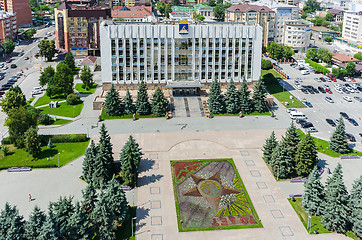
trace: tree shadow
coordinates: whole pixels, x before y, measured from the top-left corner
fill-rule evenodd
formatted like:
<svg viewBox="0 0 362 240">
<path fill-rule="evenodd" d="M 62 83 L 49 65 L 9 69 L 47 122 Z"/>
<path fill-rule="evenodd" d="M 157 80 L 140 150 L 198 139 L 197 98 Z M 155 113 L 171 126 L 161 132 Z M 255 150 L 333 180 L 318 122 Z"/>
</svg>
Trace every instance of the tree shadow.
<svg viewBox="0 0 362 240">
<path fill-rule="evenodd" d="M 150 170 L 154 166 L 155 162 L 155 160 L 150 159 L 146 158 L 145 159 L 141 159 L 139 169 L 139 173 L 146 172 Z"/>
<path fill-rule="evenodd" d="M 47 158 L 54 157 L 57 153 L 58 155 L 58 150 L 54 149 L 55 146 L 54 145 L 52 149 L 46 149 L 41 152 L 38 156 L 39 160 L 41 158 Z"/>
<path fill-rule="evenodd" d="M 325 159 L 319 159 L 318 163 L 317 161 L 317 166 L 323 168 L 327 167 L 328 165 L 328 164 Z"/>
<path fill-rule="evenodd" d="M 143 176 L 140 178 L 138 178 L 138 185 L 137 183 L 138 187 L 140 187 L 145 186 L 151 183 L 153 183 L 157 181 L 160 181 L 163 176 L 163 175 L 158 174 L 158 175 L 153 174 L 149 176 Z"/>
<path fill-rule="evenodd" d="M 150 210 L 149 208 L 141 207 L 137 207 L 136 214 L 137 220 L 136 218 L 136 222 L 137 226 L 140 222 L 140 220 L 146 219 L 149 215 Z"/>
</svg>

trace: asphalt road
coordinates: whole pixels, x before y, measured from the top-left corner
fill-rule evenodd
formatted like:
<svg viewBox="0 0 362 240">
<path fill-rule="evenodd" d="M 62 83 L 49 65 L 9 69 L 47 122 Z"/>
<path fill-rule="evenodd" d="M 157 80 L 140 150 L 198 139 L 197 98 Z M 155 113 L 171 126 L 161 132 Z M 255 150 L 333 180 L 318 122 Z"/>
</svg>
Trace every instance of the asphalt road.
<svg viewBox="0 0 362 240">
<path fill-rule="evenodd" d="M 312 122 L 319 132 L 311 134 L 317 137 L 328 140 L 336 127 L 331 127 L 326 121 L 326 117 L 334 120 L 339 118 L 340 112 L 346 112 L 350 117 L 355 119 L 360 126 L 355 126 L 345 120 L 346 132 L 355 136 L 356 140 L 355 147 L 360 150 L 362 149 L 361 137 L 358 135 L 362 131 L 361 127 L 362 123 L 362 115 L 361 111 L 362 107 L 362 103 L 355 100 L 348 102 L 343 99 L 343 96 L 349 96 L 352 98 L 356 96 L 362 97 L 362 93 L 339 94 L 334 89 L 334 84 L 339 83 L 346 83 L 339 80 L 336 82 L 318 82 L 314 79 L 324 75 L 318 74 L 302 75 L 299 70 L 293 68 L 286 64 L 282 65 L 285 72 L 291 76 L 291 79 L 285 80 L 282 83 L 287 90 L 291 92 L 294 96 L 300 100 L 304 99 L 310 102 L 313 106 L 313 108 L 309 108 L 301 109 L 301 111 L 307 115 L 308 121 Z M 302 78 L 301 85 L 311 85 L 315 87 L 322 86 L 326 84 L 330 86 L 332 94 L 325 93 L 311 94 L 305 94 L 299 90 L 296 89 L 294 82 L 298 77 Z M 325 100 L 326 95 L 333 99 L 334 103 L 330 103 Z M 357 83 L 362 84 L 361 80 L 357 78 Z"/>
</svg>

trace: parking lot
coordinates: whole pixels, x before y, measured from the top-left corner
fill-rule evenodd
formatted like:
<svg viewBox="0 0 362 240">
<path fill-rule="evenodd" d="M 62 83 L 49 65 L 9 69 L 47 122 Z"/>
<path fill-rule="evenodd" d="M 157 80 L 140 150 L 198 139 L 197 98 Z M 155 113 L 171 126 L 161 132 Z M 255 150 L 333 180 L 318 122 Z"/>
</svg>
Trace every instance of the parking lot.
<svg viewBox="0 0 362 240">
<path fill-rule="evenodd" d="M 308 75 L 302 75 L 298 69 L 292 67 L 287 64 L 280 65 L 286 73 L 290 75 L 290 79 L 282 81 L 282 84 L 285 89 L 289 91 L 298 99 L 302 101 L 305 100 L 311 103 L 314 107 L 310 108 L 300 109 L 308 117 L 308 121 L 312 122 L 317 129 L 319 131 L 311 134 L 317 137 L 328 140 L 335 128 L 329 125 L 326 121 L 327 117 L 334 120 L 339 118 L 341 112 L 346 112 L 350 118 L 355 119 L 360 126 L 355 126 L 346 120 L 345 119 L 346 132 L 352 134 L 356 139 L 356 147 L 360 150 L 362 150 L 362 144 L 361 142 L 362 138 L 358 134 L 362 132 L 361 127 L 362 121 L 361 119 L 362 115 L 361 111 L 362 107 L 362 103 L 354 99 L 355 96 L 362 97 L 362 93 L 348 93 L 350 94 L 343 93 L 341 94 L 336 92 L 333 85 L 337 83 L 341 84 L 350 83 L 352 82 L 344 82 L 338 79 L 337 82 L 317 82 L 315 78 L 323 76 L 322 74 L 316 74 L 312 73 Z M 300 90 L 296 90 L 294 82 L 298 78 L 302 79 L 301 85 L 310 85 L 317 88 L 326 84 L 330 86 L 332 94 L 325 93 L 305 94 Z M 330 103 L 325 100 L 326 95 L 333 99 L 334 103 Z M 352 102 L 348 102 L 342 98 L 344 96 L 348 96 L 352 98 Z M 356 79 L 356 83 L 362 84 L 361 79 Z"/>
</svg>

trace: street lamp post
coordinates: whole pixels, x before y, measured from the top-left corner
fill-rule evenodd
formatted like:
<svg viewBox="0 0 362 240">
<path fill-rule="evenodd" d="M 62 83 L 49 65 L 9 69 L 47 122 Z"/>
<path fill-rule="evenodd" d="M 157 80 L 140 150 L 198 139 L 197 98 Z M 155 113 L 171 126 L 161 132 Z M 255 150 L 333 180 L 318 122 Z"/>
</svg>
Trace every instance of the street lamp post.
<svg viewBox="0 0 362 240">
<path fill-rule="evenodd" d="M 277 166 L 277 182 L 279 178 L 279 165 L 275 165 L 276 168 Z"/>
<path fill-rule="evenodd" d="M 308 233 L 310 233 L 311 225 L 311 217 L 309 214 L 308 218 L 308 222 L 307 226 L 308 230 Z"/>
<path fill-rule="evenodd" d="M 58 152 L 58 169 L 59 167 L 59 160 L 60 152 Z"/>
<path fill-rule="evenodd" d="M 133 217 L 131 220 L 131 222 L 132 228 L 131 226 L 132 230 L 132 237 L 133 235 L 133 220 L 137 219 L 135 218 L 137 217 Z"/>
<path fill-rule="evenodd" d="M 73 119 L 74 117 L 74 112 L 75 106 L 73 106 Z"/>
</svg>

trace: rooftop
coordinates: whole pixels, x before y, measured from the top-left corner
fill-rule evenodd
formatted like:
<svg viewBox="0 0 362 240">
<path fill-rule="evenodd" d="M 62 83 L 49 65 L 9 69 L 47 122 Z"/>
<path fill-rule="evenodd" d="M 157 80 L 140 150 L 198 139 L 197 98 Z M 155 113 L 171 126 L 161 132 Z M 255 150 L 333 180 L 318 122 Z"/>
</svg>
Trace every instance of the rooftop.
<svg viewBox="0 0 362 240">
<path fill-rule="evenodd" d="M 274 10 L 275 9 L 298 9 L 299 11 L 299 7 L 293 5 L 283 4 L 285 3 L 280 3 L 275 1 L 265 0 L 258 0 L 260 1 L 253 2 L 253 4 L 261 6 L 269 7 L 269 8 Z"/>
<path fill-rule="evenodd" d="M 330 9 L 326 12 L 330 12 L 334 15 L 342 14 L 344 11 L 342 10 L 334 9 Z"/>
<path fill-rule="evenodd" d="M 114 6 L 112 10 L 112 17 L 115 18 L 144 18 L 149 16 L 153 16 L 152 7 L 150 6 L 136 6 L 130 7 Z"/>
<path fill-rule="evenodd" d="M 231 12 L 247 12 L 252 10 L 257 11 L 261 13 L 266 12 L 275 12 L 268 7 L 266 6 L 253 5 L 245 4 L 236 4 L 226 9 L 226 11 Z"/>
<path fill-rule="evenodd" d="M 333 55 L 333 58 L 331 58 L 341 62 L 346 62 L 351 61 L 355 62 L 359 62 L 361 61 L 357 59 L 345 54 L 340 53 L 336 53 L 338 54 Z"/>
<path fill-rule="evenodd" d="M 327 33 L 337 33 L 337 32 L 328 28 L 321 26 L 311 26 L 310 29 L 314 31 L 322 32 Z"/>
</svg>

